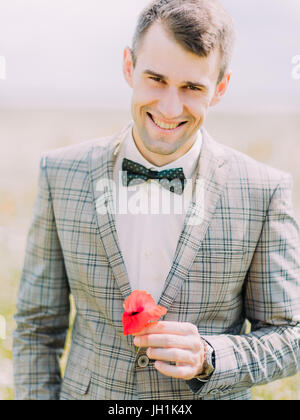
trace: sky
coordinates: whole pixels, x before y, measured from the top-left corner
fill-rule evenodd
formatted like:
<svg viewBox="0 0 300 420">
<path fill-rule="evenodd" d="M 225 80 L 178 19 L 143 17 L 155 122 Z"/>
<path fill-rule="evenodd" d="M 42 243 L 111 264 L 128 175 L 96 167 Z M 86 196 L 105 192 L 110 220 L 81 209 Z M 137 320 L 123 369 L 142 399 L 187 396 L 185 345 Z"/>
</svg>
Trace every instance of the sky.
<svg viewBox="0 0 300 420">
<path fill-rule="evenodd" d="M 5 60 L 6 80 L 1 79 L 0 68 L 0 108 L 127 108 L 130 104 L 131 91 L 124 80 L 122 72 L 122 60 L 124 47 L 131 44 L 137 16 L 149 0 L 112 0 L 108 2 L 101 0 L 0 0 L 0 66 Z M 278 110 L 283 112 L 300 111 L 300 80 L 292 77 L 295 72 L 295 66 L 292 62 L 293 57 L 300 55 L 300 0 L 220 0 L 236 21 L 237 35 L 237 42 L 231 68 L 232 72 L 231 86 L 226 96 L 218 107 L 222 110 L 243 111 L 253 110 L 266 111 Z"/>
</svg>

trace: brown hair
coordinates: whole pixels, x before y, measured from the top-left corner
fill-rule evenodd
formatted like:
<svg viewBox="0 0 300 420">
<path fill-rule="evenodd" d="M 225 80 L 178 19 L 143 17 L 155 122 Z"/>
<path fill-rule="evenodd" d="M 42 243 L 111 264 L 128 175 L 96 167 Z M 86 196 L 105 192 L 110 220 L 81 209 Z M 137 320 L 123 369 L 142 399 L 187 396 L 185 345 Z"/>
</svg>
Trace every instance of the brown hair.
<svg viewBox="0 0 300 420">
<path fill-rule="evenodd" d="M 139 17 L 133 40 L 132 52 L 133 58 L 133 65 L 136 65 L 138 49 L 141 41 L 150 27 L 155 22 L 159 22 L 163 24 L 167 31 L 171 33 L 177 42 L 182 45 L 185 49 L 196 54 L 201 57 L 207 57 L 214 48 L 219 48 L 221 55 L 221 65 L 218 83 L 221 81 L 227 69 L 231 59 L 235 38 L 234 22 L 232 18 L 219 2 L 218 0 L 154 0 L 143 10 Z"/>
</svg>

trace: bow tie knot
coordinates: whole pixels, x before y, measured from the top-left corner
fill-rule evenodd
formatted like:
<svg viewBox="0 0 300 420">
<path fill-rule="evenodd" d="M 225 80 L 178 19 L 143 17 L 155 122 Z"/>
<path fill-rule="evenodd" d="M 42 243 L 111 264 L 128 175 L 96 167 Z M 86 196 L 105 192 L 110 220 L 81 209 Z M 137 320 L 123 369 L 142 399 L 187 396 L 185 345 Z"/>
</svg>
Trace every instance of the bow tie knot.
<svg viewBox="0 0 300 420">
<path fill-rule="evenodd" d="M 123 185 L 126 186 L 139 184 L 150 179 L 159 180 L 161 185 L 168 190 L 177 194 L 182 194 L 185 187 L 186 182 L 186 178 L 183 171 L 183 168 L 177 168 L 160 171 L 155 171 L 148 169 L 142 165 L 133 161 L 123 158 L 122 169 L 123 173 L 122 175 Z"/>
</svg>

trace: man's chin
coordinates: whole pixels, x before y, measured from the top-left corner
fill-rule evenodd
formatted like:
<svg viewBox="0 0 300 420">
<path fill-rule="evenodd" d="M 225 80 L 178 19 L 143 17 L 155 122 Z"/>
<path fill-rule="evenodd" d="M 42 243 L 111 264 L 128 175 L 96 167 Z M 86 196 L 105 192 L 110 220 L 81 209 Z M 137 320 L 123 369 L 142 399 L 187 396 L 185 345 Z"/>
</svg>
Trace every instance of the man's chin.
<svg viewBox="0 0 300 420">
<path fill-rule="evenodd" d="M 143 140 L 143 144 L 144 146 L 149 152 L 162 155 L 171 155 L 177 152 L 181 146 L 181 144 L 176 144 L 167 142 L 165 139 L 153 139 L 149 137 L 147 139 Z"/>
</svg>

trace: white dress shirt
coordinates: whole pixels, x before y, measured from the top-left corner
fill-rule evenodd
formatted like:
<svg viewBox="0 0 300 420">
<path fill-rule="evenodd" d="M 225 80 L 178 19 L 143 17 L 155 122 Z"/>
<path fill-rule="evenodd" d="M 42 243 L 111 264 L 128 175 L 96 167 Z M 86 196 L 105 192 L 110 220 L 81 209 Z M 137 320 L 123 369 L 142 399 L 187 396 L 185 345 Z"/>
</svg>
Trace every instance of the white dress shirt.
<svg viewBox="0 0 300 420">
<path fill-rule="evenodd" d="M 186 178 L 191 181 L 190 188 L 198 164 L 202 143 L 202 134 L 200 130 L 194 144 L 186 154 L 165 166 L 157 167 L 144 158 L 136 146 L 131 132 L 121 146 L 114 169 L 114 180 L 117 187 L 116 192 L 116 227 L 120 246 L 129 278 L 131 289 L 146 290 L 158 302 L 164 287 L 165 281 L 170 270 L 180 235 L 182 231 L 191 196 L 191 189 L 186 187 L 182 195 L 170 192 L 155 180 L 132 186 L 123 186 L 121 179 L 122 163 L 124 158 L 134 161 L 152 170 L 161 171 L 168 169 L 182 167 Z"/>
</svg>

